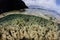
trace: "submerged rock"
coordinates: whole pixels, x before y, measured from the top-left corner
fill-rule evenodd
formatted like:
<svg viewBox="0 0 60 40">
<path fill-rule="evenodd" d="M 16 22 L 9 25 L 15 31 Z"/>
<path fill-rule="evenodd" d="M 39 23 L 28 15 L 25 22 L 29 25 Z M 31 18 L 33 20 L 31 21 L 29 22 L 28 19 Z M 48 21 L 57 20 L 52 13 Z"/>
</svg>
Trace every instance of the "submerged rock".
<svg viewBox="0 0 60 40">
<path fill-rule="evenodd" d="M 28 8 L 22 0 L 0 0 L 0 14 L 1 14 L 5 12 L 16 10 L 24 9 Z"/>
<path fill-rule="evenodd" d="M 0 39 L 3 40 L 60 40 L 59 38 L 60 36 L 59 37 L 60 30 L 58 24 L 53 22 L 50 20 L 45 19 L 41 17 L 31 15 L 19 14 L 12 14 L 7 16 L 6 16 L 2 18 L 0 18 L 0 31 L 1 35 L 2 35 Z M 59 30 L 58 31 L 58 29 L 59 29 Z"/>
</svg>

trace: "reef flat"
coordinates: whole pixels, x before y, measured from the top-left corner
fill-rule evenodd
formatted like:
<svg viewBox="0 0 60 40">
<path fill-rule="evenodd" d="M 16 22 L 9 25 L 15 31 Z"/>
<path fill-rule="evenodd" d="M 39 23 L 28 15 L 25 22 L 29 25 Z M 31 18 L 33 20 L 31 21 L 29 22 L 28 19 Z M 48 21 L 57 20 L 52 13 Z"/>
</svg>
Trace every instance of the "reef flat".
<svg viewBox="0 0 60 40">
<path fill-rule="evenodd" d="M 0 18 L 0 40 L 60 40 L 59 38 L 60 36 L 59 37 L 60 30 L 58 24 L 50 20 L 44 19 L 44 18 L 32 15 L 18 14 L 10 14 L 12 15 L 8 15 L 2 18 Z"/>
</svg>

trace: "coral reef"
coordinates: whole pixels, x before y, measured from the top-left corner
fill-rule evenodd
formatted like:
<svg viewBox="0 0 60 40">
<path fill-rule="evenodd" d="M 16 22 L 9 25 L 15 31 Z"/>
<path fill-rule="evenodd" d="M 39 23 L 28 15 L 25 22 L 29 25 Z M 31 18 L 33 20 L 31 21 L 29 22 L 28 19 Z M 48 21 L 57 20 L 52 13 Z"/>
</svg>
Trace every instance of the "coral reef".
<svg viewBox="0 0 60 40">
<path fill-rule="evenodd" d="M 19 14 L 11 14 L 13 15 L 9 15 L 2 18 L 0 18 L 0 40 L 60 40 L 60 31 L 59 27 L 60 23 L 58 26 L 58 24 L 53 22 L 50 20 L 45 19 L 41 17 L 31 15 Z"/>
</svg>

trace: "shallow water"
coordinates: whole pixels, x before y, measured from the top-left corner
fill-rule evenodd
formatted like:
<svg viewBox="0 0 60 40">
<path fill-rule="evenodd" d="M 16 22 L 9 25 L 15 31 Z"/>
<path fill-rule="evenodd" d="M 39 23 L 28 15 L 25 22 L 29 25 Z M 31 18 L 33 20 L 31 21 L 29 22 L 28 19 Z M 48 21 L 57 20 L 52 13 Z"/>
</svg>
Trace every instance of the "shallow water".
<svg viewBox="0 0 60 40">
<path fill-rule="evenodd" d="M 55 18 L 55 20 L 56 18 L 59 23 L 60 21 L 60 16 L 56 11 L 43 9 L 25 9 L 27 10 L 22 12 L 20 11 L 15 11 L 17 10 L 13 11 L 4 13 L 3 17 L 4 16 L 11 14 L 21 14 L 19 13 L 23 14 L 34 15 L 42 17 L 48 19 L 51 17 Z"/>
<path fill-rule="evenodd" d="M 45 15 L 54 17 L 59 20 L 60 20 L 60 14 L 53 10 L 49 10 L 43 9 L 26 9 L 25 13 L 26 12 L 29 14 L 34 14 L 40 16 L 38 15 L 44 16 L 42 15 L 46 16 Z"/>
</svg>

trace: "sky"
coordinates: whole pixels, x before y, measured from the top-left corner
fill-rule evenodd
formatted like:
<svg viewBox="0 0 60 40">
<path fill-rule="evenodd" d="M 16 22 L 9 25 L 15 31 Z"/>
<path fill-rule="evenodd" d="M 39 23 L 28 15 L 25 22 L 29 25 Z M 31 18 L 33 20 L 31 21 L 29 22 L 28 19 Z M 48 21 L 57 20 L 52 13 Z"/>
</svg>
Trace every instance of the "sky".
<svg viewBox="0 0 60 40">
<path fill-rule="evenodd" d="M 60 5 L 60 0 L 56 0 L 56 3 L 59 7 Z"/>
<path fill-rule="evenodd" d="M 29 6 L 33 5 L 41 7 L 47 9 L 55 10 L 56 11 L 60 14 L 60 0 L 23 0 L 27 6 Z"/>
</svg>

